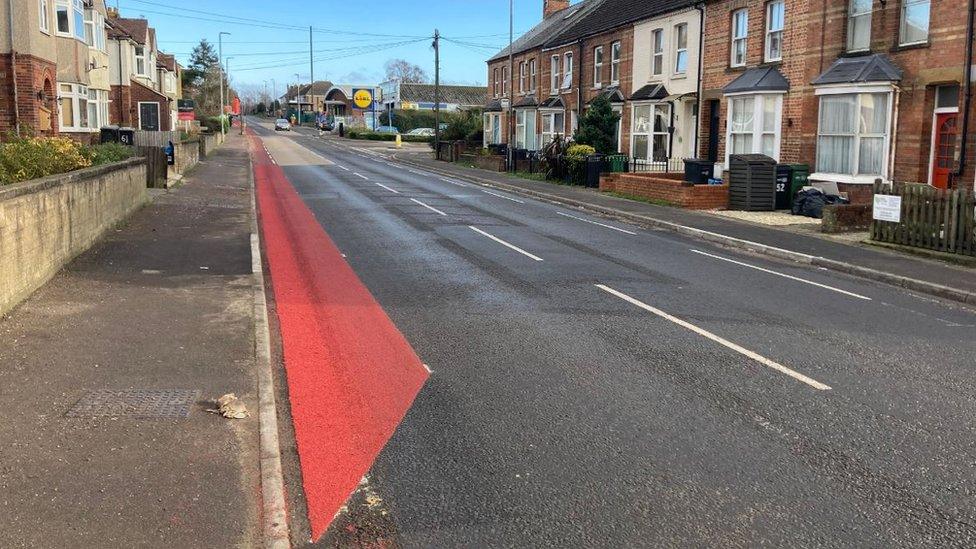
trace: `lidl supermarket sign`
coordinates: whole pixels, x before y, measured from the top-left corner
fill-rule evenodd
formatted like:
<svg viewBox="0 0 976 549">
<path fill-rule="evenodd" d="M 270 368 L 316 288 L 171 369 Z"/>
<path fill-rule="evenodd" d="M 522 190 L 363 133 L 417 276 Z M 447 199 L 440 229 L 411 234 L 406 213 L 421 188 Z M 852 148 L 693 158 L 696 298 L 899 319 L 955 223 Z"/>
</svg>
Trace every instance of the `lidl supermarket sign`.
<svg viewBox="0 0 976 549">
<path fill-rule="evenodd" d="M 353 102 L 356 107 L 360 109 L 368 109 L 372 107 L 374 100 L 373 91 L 369 89 L 353 89 Z"/>
</svg>

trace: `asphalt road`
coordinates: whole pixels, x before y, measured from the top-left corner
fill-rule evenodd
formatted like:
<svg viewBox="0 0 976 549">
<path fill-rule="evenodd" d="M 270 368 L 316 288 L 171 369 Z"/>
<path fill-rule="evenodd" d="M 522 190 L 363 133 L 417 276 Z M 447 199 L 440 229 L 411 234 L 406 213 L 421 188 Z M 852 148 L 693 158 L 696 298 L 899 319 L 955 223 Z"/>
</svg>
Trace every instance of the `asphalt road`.
<svg viewBox="0 0 976 549">
<path fill-rule="evenodd" d="M 355 271 L 434 373 L 369 475 L 370 489 L 387 514 L 385 538 L 406 547 L 854 546 L 864 547 L 973 546 L 976 542 L 976 438 L 974 431 L 976 316 L 972 310 L 840 274 L 744 255 L 670 233 L 658 232 L 415 170 L 389 160 L 389 152 L 301 132 L 279 136 L 335 162 L 330 165 L 283 165 L 287 176 Z"/>
</svg>

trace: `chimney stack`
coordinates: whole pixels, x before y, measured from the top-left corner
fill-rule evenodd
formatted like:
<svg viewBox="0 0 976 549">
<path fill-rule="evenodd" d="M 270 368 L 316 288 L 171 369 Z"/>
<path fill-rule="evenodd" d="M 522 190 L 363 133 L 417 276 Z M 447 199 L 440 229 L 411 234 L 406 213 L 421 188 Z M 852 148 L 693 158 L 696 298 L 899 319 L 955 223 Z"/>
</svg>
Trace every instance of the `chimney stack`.
<svg viewBox="0 0 976 549">
<path fill-rule="evenodd" d="M 571 1 L 567 0 L 543 0 L 544 8 L 544 18 L 569 7 Z"/>
</svg>

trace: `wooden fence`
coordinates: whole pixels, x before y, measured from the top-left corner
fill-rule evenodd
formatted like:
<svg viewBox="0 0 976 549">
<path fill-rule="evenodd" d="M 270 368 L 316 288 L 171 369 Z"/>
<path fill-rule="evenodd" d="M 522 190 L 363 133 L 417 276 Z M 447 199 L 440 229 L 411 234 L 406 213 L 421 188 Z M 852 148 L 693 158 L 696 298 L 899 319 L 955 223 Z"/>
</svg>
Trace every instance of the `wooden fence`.
<svg viewBox="0 0 976 549">
<path fill-rule="evenodd" d="M 180 142 L 181 132 L 177 131 L 148 131 L 138 130 L 134 132 L 134 145 L 138 147 L 165 147 L 171 141 L 175 143 Z"/>
<path fill-rule="evenodd" d="M 152 188 L 165 188 L 168 174 L 168 169 L 167 158 L 164 150 L 159 147 L 143 146 L 138 148 L 140 156 L 146 157 L 146 178 L 147 187 Z"/>
<path fill-rule="evenodd" d="M 958 254 L 976 255 L 976 200 L 972 191 L 962 188 L 948 191 L 922 184 L 897 184 L 887 187 L 876 181 L 874 190 L 875 194 L 901 196 L 901 217 L 898 223 L 874 220 L 871 225 L 871 240 Z"/>
</svg>

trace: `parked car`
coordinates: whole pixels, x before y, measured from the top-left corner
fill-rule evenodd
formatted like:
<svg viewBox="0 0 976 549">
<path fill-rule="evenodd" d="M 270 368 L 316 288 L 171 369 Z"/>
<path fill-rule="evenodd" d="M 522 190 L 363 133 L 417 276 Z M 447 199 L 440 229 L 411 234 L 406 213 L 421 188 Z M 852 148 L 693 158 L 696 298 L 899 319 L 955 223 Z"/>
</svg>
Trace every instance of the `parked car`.
<svg viewBox="0 0 976 549">
<path fill-rule="evenodd" d="M 408 132 L 406 135 L 413 136 L 434 136 L 436 131 L 432 128 L 417 128 Z"/>
<path fill-rule="evenodd" d="M 291 124 L 288 120 L 283 118 L 280 118 L 275 121 L 275 131 L 291 131 Z"/>
<path fill-rule="evenodd" d="M 400 133 L 397 127 L 389 126 L 380 126 L 375 129 L 375 133 L 386 134 L 396 134 Z"/>
</svg>

